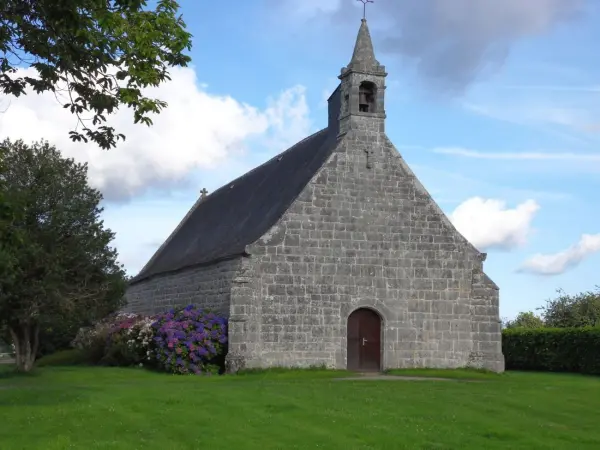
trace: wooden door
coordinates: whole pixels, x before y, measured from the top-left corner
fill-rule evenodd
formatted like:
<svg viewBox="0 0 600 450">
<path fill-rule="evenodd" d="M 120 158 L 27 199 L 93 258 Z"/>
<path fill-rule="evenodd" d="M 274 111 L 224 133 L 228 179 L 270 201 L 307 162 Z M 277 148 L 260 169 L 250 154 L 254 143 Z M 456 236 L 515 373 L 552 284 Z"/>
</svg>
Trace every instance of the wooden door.
<svg viewBox="0 0 600 450">
<path fill-rule="evenodd" d="M 347 365 L 349 370 L 366 371 L 379 371 L 381 368 L 381 318 L 377 313 L 369 309 L 358 309 L 351 314 L 348 320 L 347 351 Z"/>
</svg>

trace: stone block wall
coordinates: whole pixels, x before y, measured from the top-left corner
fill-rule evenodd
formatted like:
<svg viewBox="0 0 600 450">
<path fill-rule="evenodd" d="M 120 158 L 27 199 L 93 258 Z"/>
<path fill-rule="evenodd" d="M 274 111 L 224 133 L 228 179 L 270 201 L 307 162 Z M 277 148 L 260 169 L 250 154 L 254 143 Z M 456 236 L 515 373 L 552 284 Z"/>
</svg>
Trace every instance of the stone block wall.
<svg viewBox="0 0 600 450">
<path fill-rule="evenodd" d="M 501 327 L 499 316 L 499 290 L 484 272 L 479 268 L 473 269 L 473 278 L 471 298 L 472 331 L 473 345 L 473 350 L 468 364 L 473 367 L 484 368 L 500 372 L 504 371 L 505 365 L 504 359 L 502 354 Z"/>
<path fill-rule="evenodd" d="M 415 177 L 389 140 L 369 118 L 365 117 L 363 126 L 354 118 L 356 127 L 341 139 L 336 150 L 280 221 L 262 238 L 249 248 L 256 276 L 260 279 L 256 287 L 260 302 L 260 364 L 264 366 L 277 365 L 304 366 L 319 364 L 340 368 L 346 368 L 346 330 L 348 314 L 359 307 L 372 307 L 383 317 L 383 368 L 404 367 L 458 367 L 468 365 L 475 358 L 484 365 L 499 356 L 488 357 L 476 352 L 497 351 L 500 334 L 483 330 L 496 319 L 491 291 L 477 300 L 480 304 L 472 305 L 473 269 L 481 266 L 480 255 L 453 227 Z M 487 277 L 482 279 L 480 289 L 496 288 Z M 472 308 L 487 308 L 483 315 L 472 314 Z M 474 329 L 478 333 L 474 342 Z"/>
<path fill-rule="evenodd" d="M 140 282 L 129 287 L 126 293 L 127 304 L 123 311 L 144 314 L 153 314 L 162 312 L 174 307 L 180 307 L 191 304 L 210 309 L 219 314 L 229 317 L 232 282 L 241 267 L 242 257 L 220 262 L 211 265 L 186 269 L 179 272 L 160 275 Z"/>
</svg>

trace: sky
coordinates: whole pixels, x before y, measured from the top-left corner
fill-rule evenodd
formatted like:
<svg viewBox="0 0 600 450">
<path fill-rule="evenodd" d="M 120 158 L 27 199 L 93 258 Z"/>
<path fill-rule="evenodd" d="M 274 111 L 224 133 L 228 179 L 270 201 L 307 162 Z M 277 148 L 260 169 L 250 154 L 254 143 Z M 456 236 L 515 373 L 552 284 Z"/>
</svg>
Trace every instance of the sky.
<svg viewBox="0 0 600 450">
<path fill-rule="evenodd" d="M 488 256 L 483 268 L 500 287 L 500 312 L 504 319 L 541 306 L 560 289 L 572 294 L 593 289 L 599 283 L 600 249 L 600 64 L 592 45 L 600 41 L 600 2 L 592 0 L 377 0 L 366 9 L 377 58 L 388 70 L 386 96 L 387 134 L 432 196 L 463 235 Z M 349 62 L 362 15 L 362 3 L 356 0 L 221 0 L 217 2 L 180 1 L 181 13 L 193 37 L 192 65 L 171 71 L 172 81 L 147 92 L 168 102 L 168 108 L 154 118 L 154 126 L 134 125 L 129 110 L 120 110 L 108 121 L 128 138 L 110 151 L 68 140 L 76 120 L 50 95 L 31 94 L 18 98 L 1 98 L 0 136 L 31 141 L 46 138 L 67 156 L 89 163 L 89 182 L 104 193 L 104 224 L 116 232 L 115 246 L 128 273 L 135 275 L 186 214 L 204 188 L 211 192 L 327 124 L 326 99 L 337 86 L 340 69 Z"/>
</svg>

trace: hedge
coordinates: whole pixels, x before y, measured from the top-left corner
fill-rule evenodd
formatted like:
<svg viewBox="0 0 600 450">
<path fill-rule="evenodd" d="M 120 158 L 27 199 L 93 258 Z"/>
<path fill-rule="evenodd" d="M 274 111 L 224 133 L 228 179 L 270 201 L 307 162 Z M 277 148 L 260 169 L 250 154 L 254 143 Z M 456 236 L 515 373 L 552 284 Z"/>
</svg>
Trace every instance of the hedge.
<svg viewBox="0 0 600 450">
<path fill-rule="evenodd" d="M 580 328 L 538 328 L 534 329 L 522 328 L 507 329 L 503 330 L 502 346 L 507 370 L 527 370 L 561 372 L 569 372 L 600 375 L 600 327 L 582 327 Z"/>
</svg>

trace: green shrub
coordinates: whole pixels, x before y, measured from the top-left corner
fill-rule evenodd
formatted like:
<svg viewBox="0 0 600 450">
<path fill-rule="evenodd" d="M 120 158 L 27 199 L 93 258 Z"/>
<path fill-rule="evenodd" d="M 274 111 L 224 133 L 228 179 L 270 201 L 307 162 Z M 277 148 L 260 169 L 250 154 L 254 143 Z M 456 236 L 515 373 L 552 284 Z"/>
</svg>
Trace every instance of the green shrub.
<svg viewBox="0 0 600 450">
<path fill-rule="evenodd" d="M 180 374 L 215 374 L 224 372 L 227 347 L 227 320 L 211 312 L 195 308 L 192 304 L 184 308 L 174 309 L 155 316 L 146 316 L 129 313 L 112 314 L 93 326 L 80 329 L 72 343 L 74 347 L 85 354 L 90 363 L 97 365 L 116 366 L 142 366 Z"/>
<path fill-rule="evenodd" d="M 127 366 L 138 365 L 143 362 L 147 362 L 151 360 L 149 351 L 152 319 L 128 313 L 120 313 L 111 315 L 98 322 L 94 326 L 80 329 L 72 343 L 74 347 L 84 352 L 93 364 L 112 366 Z"/>
<path fill-rule="evenodd" d="M 38 360 L 36 364 L 38 367 L 51 366 L 68 366 L 89 364 L 89 360 L 86 354 L 80 350 L 76 349 L 71 349 L 69 350 L 63 350 L 43 357 Z"/>
<path fill-rule="evenodd" d="M 503 337 L 502 344 L 507 370 L 528 370 L 562 372 L 569 372 L 600 375 L 600 327 L 579 327 L 577 328 L 539 328 L 535 329 L 519 328 L 503 330 Z"/>
<path fill-rule="evenodd" d="M 82 325 L 79 321 L 69 318 L 65 318 L 61 320 L 58 319 L 48 320 L 41 324 L 39 333 L 39 345 L 37 354 L 38 358 L 48 355 L 51 355 L 63 350 L 68 350 L 71 348 L 70 344 L 76 335 L 78 330 Z"/>
<path fill-rule="evenodd" d="M 112 325 L 108 332 L 106 342 L 105 353 L 100 362 L 100 364 L 112 366 L 126 366 L 150 364 L 153 361 L 152 354 L 150 350 L 150 346 L 153 335 L 151 326 L 153 322 L 153 318 L 130 314 L 121 314 Z"/>
</svg>

